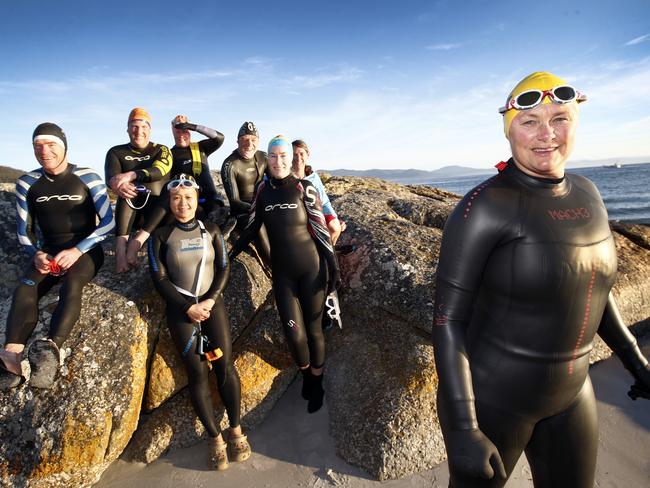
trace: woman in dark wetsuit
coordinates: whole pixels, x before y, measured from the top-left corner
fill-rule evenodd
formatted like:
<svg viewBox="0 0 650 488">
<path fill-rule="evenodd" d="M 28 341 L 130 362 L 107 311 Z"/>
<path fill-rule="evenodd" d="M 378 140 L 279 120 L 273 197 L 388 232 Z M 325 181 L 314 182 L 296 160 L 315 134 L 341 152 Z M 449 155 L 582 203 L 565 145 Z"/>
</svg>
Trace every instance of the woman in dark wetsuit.
<svg viewBox="0 0 650 488">
<path fill-rule="evenodd" d="M 149 241 L 149 257 L 151 274 L 154 284 L 167 303 L 166 314 L 171 336 L 183 360 L 187 373 L 192 403 L 209 436 L 210 464 L 219 471 L 228 467 L 228 447 L 231 461 L 245 461 L 250 455 L 251 449 L 240 428 L 240 380 L 232 361 L 230 329 L 222 294 L 229 277 L 229 265 L 224 241 L 218 226 L 195 219 L 198 200 L 198 186 L 192 176 L 181 174 L 168 184 L 171 211 L 177 220 L 174 224 L 157 228 Z M 215 372 L 218 390 L 228 415 L 230 426 L 230 434 L 226 444 L 215 420 L 208 381 L 208 361 Z"/>
<path fill-rule="evenodd" d="M 433 335 L 439 383 L 438 408 L 449 459 L 451 487 L 502 487 L 523 451 L 527 455 L 536 487 L 593 488 L 598 440 L 596 406 L 588 371 L 593 338 L 598 332 L 636 379 L 636 389 L 650 389 L 650 370 L 632 335 L 623 324 L 610 291 L 616 275 L 616 251 L 604 204 L 594 185 L 587 178 L 563 172 L 573 145 L 579 102 L 586 98 L 551 73 L 532 73 L 515 87 L 502 111 L 513 158 L 498 165 L 499 173 L 466 194 L 446 223 L 438 267 Z"/>
<path fill-rule="evenodd" d="M 323 401 L 322 370 L 325 360 L 325 345 L 321 323 L 324 304 L 326 295 L 335 290 L 338 283 L 338 267 L 316 189 L 311 183 L 291 175 L 292 145 L 284 136 L 276 136 L 269 144 L 269 158 L 270 180 L 261 183 L 252 206 L 249 223 L 242 235 L 233 247 L 231 258 L 235 257 L 256 234 L 261 224 L 265 225 L 269 236 L 273 274 L 273 289 L 278 310 L 292 355 L 303 375 L 302 396 L 308 400 L 308 411 L 312 413 L 320 409 Z"/>
</svg>

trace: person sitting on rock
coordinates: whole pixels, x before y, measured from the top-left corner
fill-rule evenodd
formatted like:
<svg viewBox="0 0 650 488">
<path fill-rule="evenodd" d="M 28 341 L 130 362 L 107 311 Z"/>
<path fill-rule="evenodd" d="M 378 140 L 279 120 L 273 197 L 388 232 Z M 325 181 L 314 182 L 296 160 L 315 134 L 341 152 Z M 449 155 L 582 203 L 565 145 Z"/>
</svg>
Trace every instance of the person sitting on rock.
<svg viewBox="0 0 650 488">
<path fill-rule="evenodd" d="M 233 363 L 229 321 L 222 295 L 229 277 L 229 263 L 224 239 L 217 225 L 196 219 L 199 187 L 192 176 L 181 174 L 170 181 L 168 187 L 171 213 L 175 216 L 175 223 L 156 229 L 148 243 L 150 271 L 155 286 L 165 301 L 167 322 L 173 342 L 182 358 L 187 373 L 192 404 L 209 437 L 210 466 L 220 471 L 228 467 L 228 461 L 244 461 L 250 457 L 251 448 L 240 427 L 240 380 Z M 226 443 L 214 416 L 209 385 L 209 363 L 217 378 L 217 388 L 228 415 L 230 430 Z"/>
<path fill-rule="evenodd" d="M 141 225 L 141 220 L 147 220 L 149 213 L 153 210 L 162 190 L 169 179 L 169 174 L 172 168 L 172 155 L 167 147 L 150 141 L 151 117 L 145 109 L 137 107 L 129 113 L 127 127 L 130 143 L 112 147 L 107 153 L 105 163 L 105 176 L 109 186 L 118 196 L 115 213 L 116 225 L 116 240 L 115 244 L 116 260 L 116 271 L 122 274 L 130 269 L 127 259 L 127 245 L 132 228 L 136 225 Z"/>
<path fill-rule="evenodd" d="M 269 167 L 271 178 L 259 185 L 251 210 L 249 224 L 231 250 L 230 258 L 234 259 L 254 237 L 263 223 L 268 230 L 271 248 L 272 280 L 275 301 L 291 353 L 303 376 L 302 396 L 308 401 L 307 411 L 313 413 L 320 409 L 323 403 L 322 373 L 325 360 L 325 341 L 321 325 L 326 294 L 332 293 L 339 284 L 339 270 L 317 191 L 309 181 L 299 180 L 291 174 L 292 146 L 284 136 L 277 136 L 269 142 Z"/>
<path fill-rule="evenodd" d="M 253 122 L 244 122 L 239 130 L 237 142 L 238 146 L 224 161 L 221 170 L 222 183 L 230 204 L 230 215 L 237 219 L 237 224 L 233 232 L 233 237 L 237 238 L 248 224 L 249 213 L 254 199 L 257 186 L 261 183 L 267 171 L 267 155 L 262 151 L 257 150 L 259 143 L 259 131 Z M 270 265 L 270 250 L 266 228 L 262 226 L 254 240 L 256 251 L 267 270 Z"/>
<path fill-rule="evenodd" d="M 200 188 L 199 193 L 199 206 L 196 214 L 202 219 L 208 216 L 216 208 L 225 206 L 223 200 L 219 197 L 212 178 L 207 157 L 220 148 L 224 140 L 224 135 L 220 132 L 204 126 L 191 123 L 186 115 L 177 115 L 171 122 L 172 133 L 176 144 L 171 148 L 173 163 L 170 173 L 173 177 L 180 174 L 192 174 Z M 132 267 L 137 265 L 137 253 L 149 237 L 153 230 L 159 226 L 169 214 L 169 199 L 163 188 L 163 193 L 134 238 L 129 242 L 127 250 L 127 263 Z M 207 138 L 197 142 L 191 142 L 191 131 L 195 131 Z"/>
<path fill-rule="evenodd" d="M 47 337 L 34 341 L 29 349 L 28 356 L 31 369 L 30 385 L 37 388 L 50 388 L 55 380 L 60 362 L 60 348 L 69 335 L 80 314 L 83 287 L 96 275 L 104 260 L 104 253 L 100 243 L 115 226 L 107 190 L 99 175 L 91 169 L 78 167 L 68 162 L 66 136 L 60 127 L 52 123 L 44 123 L 37 126 L 33 134 L 33 145 L 35 156 L 41 167 L 20 177 L 16 184 L 18 239 L 32 258 L 15 292 L 7 321 L 5 349 L 0 352 L 0 389 L 16 387 L 25 381 L 21 366 L 21 358 L 26 344 L 38 321 L 38 301 L 57 283 L 61 284 L 58 304 L 53 312 Z M 35 223 L 39 228 L 43 239 L 38 239 L 35 232 Z"/>
</svg>

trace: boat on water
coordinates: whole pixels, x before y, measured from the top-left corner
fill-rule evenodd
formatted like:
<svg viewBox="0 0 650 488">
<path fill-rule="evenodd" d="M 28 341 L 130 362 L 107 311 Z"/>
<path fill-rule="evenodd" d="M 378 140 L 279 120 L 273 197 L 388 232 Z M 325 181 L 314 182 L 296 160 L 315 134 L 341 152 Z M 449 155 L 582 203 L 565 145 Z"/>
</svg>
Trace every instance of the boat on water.
<svg viewBox="0 0 650 488">
<path fill-rule="evenodd" d="M 618 169 L 622 168 L 622 164 L 617 162 L 611 165 L 605 165 L 602 167 L 609 168 L 614 168 Z"/>
</svg>

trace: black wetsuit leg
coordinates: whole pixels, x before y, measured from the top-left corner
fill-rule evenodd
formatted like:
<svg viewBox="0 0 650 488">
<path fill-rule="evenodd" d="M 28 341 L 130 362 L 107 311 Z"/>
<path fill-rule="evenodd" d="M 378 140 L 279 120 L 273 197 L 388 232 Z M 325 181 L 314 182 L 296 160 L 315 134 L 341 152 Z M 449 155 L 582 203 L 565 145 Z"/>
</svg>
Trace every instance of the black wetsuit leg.
<svg viewBox="0 0 650 488">
<path fill-rule="evenodd" d="M 7 343 L 25 344 L 35 327 L 38 320 L 38 301 L 56 284 L 60 282 L 59 300 L 51 319 L 49 337 L 60 347 L 69 335 L 80 314 L 83 287 L 96 275 L 103 262 L 104 256 L 102 247 L 98 245 L 80 257 L 64 276 L 42 275 L 31 264 L 14 294 L 12 305 L 7 321 Z"/>
<path fill-rule="evenodd" d="M 138 211 L 130 207 L 127 203 L 125 199 L 121 197 L 117 199 L 116 205 L 115 218 L 116 223 L 115 228 L 115 236 L 122 236 L 129 235 L 135 221 Z"/>
<path fill-rule="evenodd" d="M 258 232 L 253 239 L 253 245 L 264 265 L 271 269 L 271 254 L 268 234 L 264 225 L 261 225 Z M 231 233 L 232 242 L 237 241 L 248 224 L 249 216 L 248 214 L 243 214 L 234 217 L 237 219 L 237 224 Z"/>
<path fill-rule="evenodd" d="M 325 293 L 324 284 L 326 280 L 324 267 L 322 260 L 320 266 L 314 266 L 311 271 L 295 277 L 285 273 L 291 268 L 276 266 L 277 270 L 273 274 L 273 289 L 278 311 L 292 356 L 300 368 L 308 366 L 321 367 L 325 361 L 325 342 L 321 325 L 325 299 Z"/>
<path fill-rule="evenodd" d="M 559 488 L 592 488 L 594 484 L 598 444 L 598 424 L 596 402 L 591 382 L 588 376 L 583 387 L 573 404 L 561 413 L 542 420 L 536 424 L 529 444 L 525 452 L 528 459 L 536 486 Z"/>
<path fill-rule="evenodd" d="M 202 323 L 202 331 L 208 336 L 211 348 L 220 348 L 223 353 L 222 357 L 212 363 L 217 380 L 217 387 L 227 412 L 230 426 L 235 428 L 240 422 L 240 380 L 232 361 L 232 350 L 229 326 L 223 299 L 219 298 L 216 302 L 209 319 Z M 215 418 L 209 386 L 209 371 L 207 361 L 203 360 L 197 352 L 197 342 L 195 338 L 189 350 L 182 358 L 187 373 L 191 400 L 197 414 L 210 436 L 215 437 L 221 432 Z M 186 313 L 173 306 L 167 306 L 167 321 L 171 336 L 178 351 L 182 354 L 194 331 L 194 326 L 189 320 Z"/>
</svg>

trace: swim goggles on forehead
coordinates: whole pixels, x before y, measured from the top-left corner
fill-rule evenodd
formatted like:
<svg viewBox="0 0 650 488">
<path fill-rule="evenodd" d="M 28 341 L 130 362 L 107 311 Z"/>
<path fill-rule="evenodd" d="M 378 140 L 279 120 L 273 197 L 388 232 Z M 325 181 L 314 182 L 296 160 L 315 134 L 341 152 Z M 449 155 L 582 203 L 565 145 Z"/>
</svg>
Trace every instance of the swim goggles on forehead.
<svg viewBox="0 0 650 488">
<path fill-rule="evenodd" d="M 541 104 L 546 95 L 554 102 L 560 104 L 564 104 L 576 101 L 581 102 L 587 99 L 586 95 L 579 92 L 571 86 L 567 85 L 563 85 L 547 90 L 527 90 L 510 99 L 505 106 L 499 109 L 499 113 L 503 114 L 511 109 L 524 110 L 531 109 Z"/>
<path fill-rule="evenodd" d="M 168 183 L 167 188 L 169 190 L 175 189 L 179 187 L 193 188 L 197 190 L 200 188 L 192 177 L 184 174 L 182 174 L 172 180 Z"/>
</svg>

